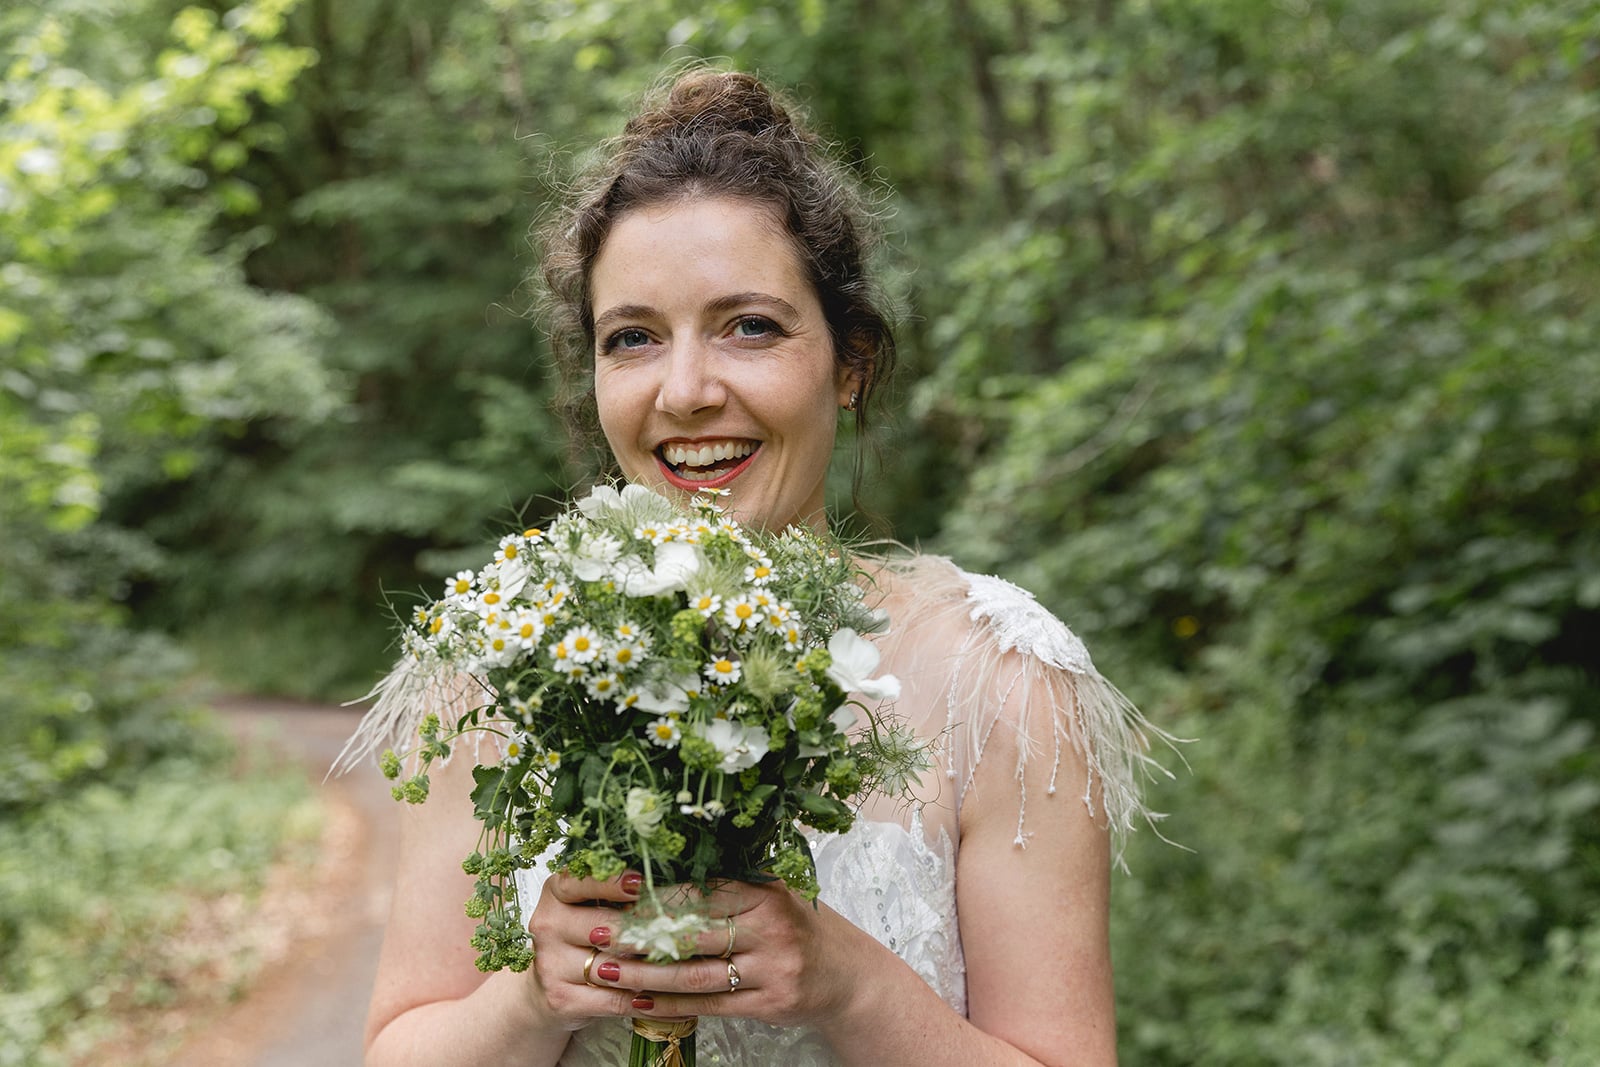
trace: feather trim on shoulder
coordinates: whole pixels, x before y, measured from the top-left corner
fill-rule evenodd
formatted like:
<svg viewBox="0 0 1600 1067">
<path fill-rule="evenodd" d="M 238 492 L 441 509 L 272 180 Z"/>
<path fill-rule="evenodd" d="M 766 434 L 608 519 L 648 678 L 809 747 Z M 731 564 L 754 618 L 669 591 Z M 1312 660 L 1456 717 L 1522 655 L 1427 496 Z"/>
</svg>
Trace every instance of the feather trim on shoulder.
<svg viewBox="0 0 1600 1067">
<path fill-rule="evenodd" d="M 1072 751 L 1086 768 L 1082 799 L 1090 813 L 1110 827 L 1118 866 L 1122 866 L 1126 837 L 1142 822 L 1150 826 L 1163 817 L 1145 806 L 1142 787 L 1152 778 L 1173 776 L 1151 753 L 1154 741 L 1175 747 L 1175 738 L 1151 724 L 1095 667 L 1083 642 L 1028 592 L 1001 578 L 968 573 L 943 557 L 915 555 L 886 565 L 911 588 L 911 610 L 906 612 L 904 639 L 917 643 L 954 643 L 944 657 L 946 730 L 951 739 L 948 772 L 958 783 L 958 802 L 972 785 L 980 761 L 999 727 L 1006 727 L 1015 739 L 1015 775 L 1020 801 L 1015 844 L 1027 847 L 1027 800 L 1035 778 L 1048 766 L 1047 794 L 1055 795 L 1064 757 Z"/>
</svg>

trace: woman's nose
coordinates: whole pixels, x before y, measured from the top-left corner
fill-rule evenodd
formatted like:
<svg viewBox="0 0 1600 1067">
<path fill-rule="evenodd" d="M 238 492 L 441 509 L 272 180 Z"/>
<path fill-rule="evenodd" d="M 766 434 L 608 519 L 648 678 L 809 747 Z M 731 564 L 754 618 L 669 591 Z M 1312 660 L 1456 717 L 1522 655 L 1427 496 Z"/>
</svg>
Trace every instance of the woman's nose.
<svg viewBox="0 0 1600 1067">
<path fill-rule="evenodd" d="M 694 341 L 674 342 L 667 359 L 662 361 L 662 378 L 658 385 L 656 409 L 673 417 L 684 418 L 722 406 L 726 398 L 725 388 L 714 362 L 714 355 L 703 342 Z"/>
</svg>

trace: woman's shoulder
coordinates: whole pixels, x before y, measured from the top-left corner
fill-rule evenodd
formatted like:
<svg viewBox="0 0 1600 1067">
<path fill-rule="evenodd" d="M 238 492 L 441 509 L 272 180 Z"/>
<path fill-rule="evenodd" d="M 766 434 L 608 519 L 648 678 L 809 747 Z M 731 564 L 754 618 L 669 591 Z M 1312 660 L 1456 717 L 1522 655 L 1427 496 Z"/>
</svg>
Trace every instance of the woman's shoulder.
<svg viewBox="0 0 1600 1067">
<path fill-rule="evenodd" d="M 1151 777 L 1171 775 L 1150 753 L 1154 742 L 1171 743 L 1171 737 L 1147 721 L 1123 692 L 1098 672 L 1083 641 L 1033 594 L 1006 579 L 967 571 L 947 557 L 913 553 L 884 558 L 875 567 L 881 606 L 891 621 L 885 648 L 896 669 L 914 665 L 921 676 L 936 678 L 936 703 L 947 710 L 946 730 L 951 742 L 949 770 L 965 794 L 988 750 L 999 743 L 1023 796 L 1036 773 L 1044 780 L 1046 791 L 1054 794 L 1066 761 L 1079 767 L 1082 800 L 1121 840 L 1139 824 L 1159 818 L 1143 803 L 1143 784 Z M 1024 845 L 1028 832 L 1019 816 L 1016 843 Z"/>
<path fill-rule="evenodd" d="M 970 648 L 976 643 L 987 645 L 998 655 L 1016 653 L 1056 669 L 1084 675 L 1095 671 L 1085 643 L 1029 591 L 1001 577 L 968 571 L 946 556 L 914 552 L 877 560 L 875 574 L 882 596 L 880 601 L 892 620 L 903 619 L 922 629 L 934 623 L 960 645 Z"/>
</svg>

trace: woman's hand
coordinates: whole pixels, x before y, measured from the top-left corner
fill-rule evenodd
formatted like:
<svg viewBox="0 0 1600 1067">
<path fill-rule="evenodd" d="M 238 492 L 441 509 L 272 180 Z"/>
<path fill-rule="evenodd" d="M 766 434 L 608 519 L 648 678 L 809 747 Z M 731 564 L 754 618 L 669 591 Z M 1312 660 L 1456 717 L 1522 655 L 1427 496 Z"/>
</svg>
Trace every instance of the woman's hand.
<svg viewBox="0 0 1600 1067">
<path fill-rule="evenodd" d="M 721 884 L 702 900 L 685 899 L 684 907 L 704 904 L 714 920 L 713 928 L 698 937 L 693 958 L 655 965 L 631 953 L 616 931 L 591 968 L 591 980 L 626 1004 L 622 1014 L 666 1019 L 701 1015 L 747 1017 L 778 1026 L 808 1025 L 836 1014 L 852 996 L 856 980 L 873 954 L 888 954 L 878 943 L 824 905 L 807 902 L 780 882 L 761 884 L 734 882 Z M 585 951 L 576 968 L 580 981 Z M 562 967 L 571 959 L 563 955 Z"/>
<path fill-rule="evenodd" d="M 615 957 L 600 954 L 614 946 L 628 913 L 626 909 L 638 899 L 643 876 L 633 871 L 605 881 L 579 879 L 557 871 L 544 881 L 539 898 L 527 923 L 535 948 L 532 976 L 543 1002 L 542 1013 L 559 1020 L 567 1030 L 576 1030 L 595 1018 L 638 1014 L 632 990 L 602 979 L 616 968 Z"/>
</svg>

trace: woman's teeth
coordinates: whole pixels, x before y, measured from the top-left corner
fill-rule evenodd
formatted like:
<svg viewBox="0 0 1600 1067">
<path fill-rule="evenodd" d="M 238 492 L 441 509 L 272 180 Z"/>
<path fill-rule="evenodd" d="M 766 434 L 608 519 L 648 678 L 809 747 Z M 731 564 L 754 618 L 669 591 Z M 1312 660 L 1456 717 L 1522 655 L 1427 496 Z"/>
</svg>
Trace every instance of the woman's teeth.
<svg viewBox="0 0 1600 1067">
<path fill-rule="evenodd" d="M 741 459 L 753 453 L 758 445 L 753 441 L 730 441 L 721 443 L 702 445 L 697 447 L 669 443 L 661 446 L 661 455 L 666 462 L 676 468 L 680 468 L 680 473 L 691 477 L 698 472 L 681 468 L 701 468 L 729 460 Z"/>
</svg>

